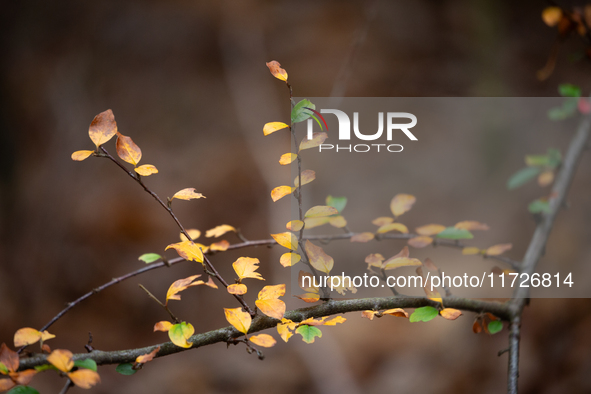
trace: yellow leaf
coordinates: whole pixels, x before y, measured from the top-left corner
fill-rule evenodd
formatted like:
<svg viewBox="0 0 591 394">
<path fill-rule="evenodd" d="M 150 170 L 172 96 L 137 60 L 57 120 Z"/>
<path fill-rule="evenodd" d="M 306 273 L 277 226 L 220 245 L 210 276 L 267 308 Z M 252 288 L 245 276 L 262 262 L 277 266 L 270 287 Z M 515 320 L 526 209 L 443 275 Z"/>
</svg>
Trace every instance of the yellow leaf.
<svg viewBox="0 0 591 394">
<path fill-rule="evenodd" d="M 345 318 L 341 316 L 337 316 L 333 318 L 325 321 L 324 321 L 323 325 L 328 326 L 334 326 L 334 325 L 342 323 L 346 321 L 346 318 Z"/>
<path fill-rule="evenodd" d="M 305 248 L 311 265 L 316 269 L 320 271 L 328 274 L 332 270 L 334 263 L 333 258 L 326 254 L 322 248 L 313 244 L 308 240 L 306 240 Z"/>
<path fill-rule="evenodd" d="M 218 287 L 213 281 L 211 275 L 208 280 L 208 282 L 204 283 L 204 285 L 212 288 L 217 289 Z"/>
<path fill-rule="evenodd" d="M 446 226 L 445 226 L 438 224 L 429 224 L 416 228 L 416 233 L 423 236 L 428 236 L 435 235 L 441 232 L 446 229 Z"/>
<path fill-rule="evenodd" d="M 84 160 L 94 153 L 94 151 L 88 150 L 81 150 L 74 152 L 71 156 L 72 160 L 77 161 L 82 161 Z"/>
<path fill-rule="evenodd" d="M 275 202 L 284 197 L 292 193 L 295 189 L 295 187 L 285 186 L 278 186 L 273 189 L 271 193 L 272 200 Z"/>
<path fill-rule="evenodd" d="M 230 244 L 227 240 L 223 240 L 218 242 L 210 244 L 209 249 L 211 251 L 225 251 L 229 248 Z"/>
<path fill-rule="evenodd" d="M 259 300 L 265 300 L 276 299 L 280 297 L 285 295 L 285 284 L 281 284 L 279 285 L 272 285 L 266 286 L 259 292 L 258 297 Z"/>
<path fill-rule="evenodd" d="M 277 329 L 278 333 L 282 339 L 286 342 L 288 342 L 289 338 L 293 335 L 292 331 L 296 329 L 296 323 L 293 323 L 291 320 L 287 319 L 282 319 L 282 322 L 286 321 L 284 322 L 286 323 L 279 324 L 277 325 Z"/>
<path fill-rule="evenodd" d="M 44 341 L 56 337 L 45 330 L 43 333 L 35 329 L 31 328 L 21 328 L 15 333 L 14 338 L 14 346 L 19 347 L 28 345 L 33 344 L 37 342 L 41 339 Z"/>
<path fill-rule="evenodd" d="M 169 337 L 174 344 L 180 347 L 186 348 L 190 348 L 193 344 L 187 341 L 194 333 L 194 327 L 190 323 L 182 322 L 181 323 L 173 325 L 168 332 Z"/>
<path fill-rule="evenodd" d="M 138 164 L 141 159 L 142 155 L 141 149 L 133 142 L 131 138 L 118 133 L 118 137 L 116 143 L 116 150 L 119 157 L 123 160 L 135 166 Z"/>
<path fill-rule="evenodd" d="M 172 199 L 177 198 L 175 199 L 188 200 L 203 198 L 207 198 L 205 196 L 200 193 L 196 193 L 194 188 L 186 188 L 184 189 L 179 191 L 173 195 Z"/>
<path fill-rule="evenodd" d="M 406 194 L 398 194 L 391 200 L 390 208 L 395 217 L 397 217 L 403 214 L 411 209 L 416 200 L 414 196 Z"/>
<path fill-rule="evenodd" d="M 303 170 L 301 174 L 302 186 L 311 182 L 315 179 L 315 171 L 311 170 Z M 295 187 L 299 187 L 299 176 L 296 176 L 295 180 L 294 178 L 294 183 Z"/>
<path fill-rule="evenodd" d="M 288 125 L 282 122 L 269 122 L 264 125 L 264 127 L 263 131 L 265 136 L 266 136 L 275 132 L 276 131 L 289 127 Z"/>
<path fill-rule="evenodd" d="M 378 254 L 372 254 L 368 255 L 365 259 L 365 261 L 368 265 L 368 268 L 372 266 L 376 267 L 381 268 L 382 264 L 382 263 L 385 259 L 384 258 L 381 254 L 377 253 Z"/>
<path fill-rule="evenodd" d="M 178 293 L 190 287 L 198 285 L 203 283 L 202 281 L 198 281 L 202 283 L 195 282 L 196 279 L 202 275 L 194 275 L 189 277 L 175 281 L 169 288 L 167 292 L 165 305 L 170 300 L 180 300 L 181 298 Z"/>
<path fill-rule="evenodd" d="M 339 316 L 329 319 L 329 316 L 325 316 L 317 320 L 312 317 L 302 321 L 297 325 L 299 326 L 303 325 L 316 326 L 324 325 L 329 326 L 333 326 L 339 323 L 343 323 L 346 319 L 345 317 Z"/>
<path fill-rule="evenodd" d="M 243 284 L 230 284 L 227 289 L 228 293 L 236 295 L 242 295 L 247 293 L 247 286 Z"/>
<path fill-rule="evenodd" d="M 203 262 L 203 254 L 200 245 L 187 240 L 182 242 L 171 244 L 166 247 L 165 250 L 172 248 L 176 250 L 179 255 L 186 260 L 192 261 Z"/>
<path fill-rule="evenodd" d="M 286 153 L 281 156 L 279 162 L 282 165 L 287 165 L 291 163 L 297 158 L 297 154 L 291 153 Z"/>
<path fill-rule="evenodd" d="M 299 220 L 292 220 L 286 224 L 286 228 L 291 231 L 298 231 L 302 229 L 304 225 L 304 222 Z"/>
<path fill-rule="evenodd" d="M 284 247 L 295 251 L 298 247 L 298 242 L 297 237 L 293 234 L 289 232 L 283 232 L 285 233 L 271 234 L 270 234 L 275 240 L 278 244 Z"/>
<path fill-rule="evenodd" d="M 380 227 L 377 231 L 378 234 L 380 234 L 395 230 L 405 234 L 408 233 L 408 228 L 404 225 L 400 223 L 391 223 Z"/>
<path fill-rule="evenodd" d="M 403 317 L 408 318 L 408 313 L 401 308 L 397 308 L 393 309 L 389 309 L 382 312 L 382 315 L 390 315 L 398 317 Z"/>
<path fill-rule="evenodd" d="M 461 311 L 456 309 L 450 308 L 445 308 L 439 312 L 441 316 L 448 320 L 456 320 L 462 313 Z"/>
<path fill-rule="evenodd" d="M 549 185 L 553 182 L 554 178 L 554 173 L 552 170 L 548 170 L 541 173 L 538 177 L 538 182 L 539 186 L 544 187 L 545 187 Z"/>
<path fill-rule="evenodd" d="M 116 124 L 113 112 L 109 109 L 97 115 L 93 120 L 90 125 L 89 130 L 89 135 L 94 144 L 98 147 L 103 144 L 109 141 L 117 132 L 117 124 Z"/>
<path fill-rule="evenodd" d="M 393 218 L 389 217 L 378 217 L 372 221 L 373 224 L 380 227 L 384 226 L 384 225 L 392 223 L 394 220 Z"/>
<path fill-rule="evenodd" d="M 562 18 L 563 13 L 561 8 L 556 6 L 550 6 L 552 7 L 547 7 L 543 10 L 542 14 L 542 18 L 545 24 L 546 24 L 550 27 L 554 27 L 555 26 L 559 23 Z"/>
<path fill-rule="evenodd" d="M 469 231 L 478 230 L 489 230 L 489 226 L 486 224 L 475 221 L 463 221 L 458 223 L 453 227 L 460 229 L 464 229 Z"/>
<path fill-rule="evenodd" d="M 286 71 L 279 66 L 281 66 L 279 62 L 273 60 L 273 61 L 265 63 L 274 77 L 283 81 L 287 81 L 288 77 L 288 75 Z"/>
<path fill-rule="evenodd" d="M 200 237 L 201 233 L 198 229 L 187 229 L 186 231 L 191 238 L 193 240 L 194 240 Z M 180 237 L 181 241 L 187 241 L 187 237 L 182 233 L 180 233 Z"/>
<path fill-rule="evenodd" d="M 364 243 L 374 239 L 375 237 L 376 236 L 372 233 L 368 232 L 364 232 L 355 235 L 350 238 L 350 242 L 359 242 Z"/>
<path fill-rule="evenodd" d="M 97 384 L 100 383 L 100 377 L 98 373 L 92 370 L 86 369 L 81 369 L 67 374 L 70 379 L 77 386 L 84 389 L 88 389 Z"/>
<path fill-rule="evenodd" d="M 47 357 L 47 361 L 53 365 L 59 370 L 63 372 L 69 372 L 74 366 L 74 362 L 72 359 L 73 354 L 68 350 L 56 349 Z"/>
<path fill-rule="evenodd" d="M 283 267 L 287 267 L 292 266 L 299 262 L 301 260 L 301 256 L 299 254 L 295 253 L 286 253 L 282 255 L 280 259 L 280 263 Z"/>
<path fill-rule="evenodd" d="M 232 226 L 225 224 L 216 227 L 212 229 L 206 231 L 206 237 L 219 237 L 223 235 L 228 232 L 232 231 L 236 232 L 236 229 Z"/>
<path fill-rule="evenodd" d="M 339 215 L 340 216 L 337 216 L 329 218 L 329 223 L 334 227 L 338 228 L 342 228 L 346 226 L 347 224 L 347 222 L 343 216 Z"/>
<path fill-rule="evenodd" d="M 401 257 L 397 258 L 393 258 L 386 260 L 383 264 L 383 269 L 386 270 L 396 269 L 397 268 L 411 266 L 419 266 L 422 264 L 421 261 L 415 258 L 410 258 Z"/>
<path fill-rule="evenodd" d="M 159 321 L 161 322 L 157 322 L 154 327 L 154 331 L 160 331 L 165 332 L 170 331 L 168 330 L 174 325 L 167 321 Z"/>
<path fill-rule="evenodd" d="M 251 324 L 252 319 L 249 313 L 241 311 L 241 308 L 234 308 L 232 309 L 224 308 L 225 315 L 228 322 L 235 328 L 240 332 L 247 334 Z"/>
<path fill-rule="evenodd" d="M 260 273 L 255 272 L 258 268 L 259 261 L 257 258 L 239 257 L 232 265 L 240 280 L 247 278 L 251 278 L 255 279 L 264 280 Z"/>
<path fill-rule="evenodd" d="M 433 243 L 433 238 L 432 238 L 428 236 L 419 236 L 411 239 L 406 243 L 411 246 L 417 248 L 422 248 L 427 246 Z"/>
<path fill-rule="evenodd" d="M 255 303 L 259 310 L 266 315 L 278 319 L 282 319 L 286 309 L 286 304 L 277 298 L 285 294 L 285 284 L 280 285 L 270 286 L 266 286 L 259 292 L 258 297 Z"/>
<path fill-rule="evenodd" d="M 465 255 L 471 255 L 478 254 L 480 253 L 480 249 L 476 247 L 466 247 L 462 249 L 462 254 Z"/>
<path fill-rule="evenodd" d="M 135 361 L 137 363 L 141 363 L 143 364 L 153 360 L 153 359 L 159 351 L 160 350 L 160 346 L 159 346 L 156 348 L 151 352 L 137 357 Z"/>
<path fill-rule="evenodd" d="M 303 294 L 294 296 L 296 297 L 307 303 L 313 303 L 319 301 L 319 294 L 317 293 L 307 293 Z"/>
<path fill-rule="evenodd" d="M 362 312 L 362 318 L 366 318 L 370 320 L 373 320 L 375 315 L 378 313 L 378 312 L 370 310 L 366 310 Z"/>
<path fill-rule="evenodd" d="M 305 218 L 320 217 L 324 217 L 333 215 L 338 214 L 338 210 L 336 208 L 329 206 L 315 206 L 311 208 L 305 213 Z"/>
<path fill-rule="evenodd" d="M 321 133 L 313 133 L 313 138 L 309 141 L 307 137 L 302 140 L 300 144 L 299 151 L 316 147 L 321 145 L 328 137 L 327 133 L 323 132 L 319 132 Z"/>
<path fill-rule="evenodd" d="M 308 229 L 314 228 L 325 224 L 329 222 L 332 219 L 328 217 L 316 217 L 314 218 L 305 218 L 304 220 L 305 224 L 305 228 Z"/>
<path fill-rule="evenodd" d="M 512 249 L 512 244 L 498 244 L 488 248 L 485 253 L 490 256 L 494 256 L 499 255 L 511 249 Z"/>
<path fill-rule="evenodd" d="M 144 176 L 150 176 L 150 175 L 158 173 L 158 169 L 153 165 L 149 164 L 144 164 L 134 169 L 139 175 Z"/>
<path fill-rule="evenodd" d="M 260 335 L 252 336 L 248 339 L 256 345 L 267 348 L 272 347 L 276 344 L 276 340 L 271 336 L 267 334 L 258 334 Z"/>
</svg>

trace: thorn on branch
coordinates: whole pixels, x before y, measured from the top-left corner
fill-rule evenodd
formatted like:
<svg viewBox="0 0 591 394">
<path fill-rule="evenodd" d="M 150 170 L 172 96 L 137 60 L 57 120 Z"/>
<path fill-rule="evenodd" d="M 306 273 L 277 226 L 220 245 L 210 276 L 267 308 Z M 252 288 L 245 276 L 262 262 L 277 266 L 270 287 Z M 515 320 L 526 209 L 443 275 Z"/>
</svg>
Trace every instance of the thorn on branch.
<svg viewBox="0 0 591 394">
<path fill-rule="evenodd" d="M 95 350 L 93 346 L 92 345 L 93 340 L 93 336 L 91 332 L 89 332 L 89 338 L 87 343 L 84 347 L 87 351 L 88 352 L 90 353 Z"/>
</svg>

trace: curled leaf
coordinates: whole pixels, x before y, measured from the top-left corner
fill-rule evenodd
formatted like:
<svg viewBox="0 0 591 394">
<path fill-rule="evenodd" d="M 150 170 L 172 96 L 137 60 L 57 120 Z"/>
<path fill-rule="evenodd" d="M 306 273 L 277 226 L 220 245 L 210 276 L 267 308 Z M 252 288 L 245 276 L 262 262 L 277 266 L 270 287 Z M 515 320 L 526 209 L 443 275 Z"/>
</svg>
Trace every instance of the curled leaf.
<svg viewBox="0 0 591 394">
<path fill-rule="evenodd" d="M 137 357 L 135 361 L 137 363 L 146 363 L 153 360 L 153 359 L 160 350 L 160 346 L 158 346 L 152 351 L 151 352 Z"/>
<path fill-rule="evenodd" d="M 178 293 L 185 290 L 190 287 L 199 285 L 205 283 L 202 281 L 197 281 L 195 280 L 202 275 L 194 275 L 189 277 L 175 281 L 169 288 L 167 292 L 165 306 L 169 300 L 180 300 L 181 298 Z"/>
<path fill-rule="evenodd" d="M 180 347 L 186 348 L 190 348 L 193 344 L 187 341 L 194 333 L 194 327 L 190 323 L 182 322 L 181 323 L 173 325 L 168 332 L 169 337 L 174 344 Z"/>
<path fill-rule="evenodd" d="M 274 60 L 270 62 L 265 63 L 274 77 L 283 81 L 287 81 L 288 77 L 287 73 L 284 69 L 280 67 L 280 63 Z"/>
<path fill-rule="evenodd" d="M 192 241 L 187 241 L 171 244 L 166 247 L 165 250 L 172 248 L 176 250 L 179 255 L 186 260 L 192 261 L 203 262 L 203 258 L 202 245 L 193 243 Z"/>
<path fill-rule="evenodd" d="M 439 312 L 441 316 L 448 320 L 455 320 L 460 316 L 462 315 L 462 312 L 459 310 L 451 308 L 445 308 Z"/>
<path fill-rule="evenodd" d="M 407 227 L 403 224 L 396 222 L 394 223 L 387 224 L 385 225 L 380 227 L 377 231 L 378 234 L 380 234 L 392 231 L 398 231 L 402 233 L 406 234 L 409 232 Z"/>
<path fill-rule="evenodd" d="M 170 330 L 171 327 L 172 329 L 173 324 L 167 321 L 160 321 L 155 324 L 153 331 L 159 331 L 166 332 Z"/>
</svg>

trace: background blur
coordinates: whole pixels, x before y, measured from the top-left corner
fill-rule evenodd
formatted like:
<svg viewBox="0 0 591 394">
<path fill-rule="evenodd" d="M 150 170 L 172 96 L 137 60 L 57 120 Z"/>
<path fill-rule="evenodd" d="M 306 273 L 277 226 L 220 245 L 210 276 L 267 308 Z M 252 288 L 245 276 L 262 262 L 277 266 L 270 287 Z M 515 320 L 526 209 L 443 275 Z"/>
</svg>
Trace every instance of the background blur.
<svg viewBox="0 0 591 394">
<path fill-rule="evenodd" d="M 289 217 L 289 202 L 272 204 L 268 192 L 292 177 L 276 161 L 290 144 L 286 134 L 263 138 L 262 125 L 289 117 L 285 86 L 271 76 L 264 62 L 277 59 L 287 71 L 296 96 L 555 96 L 558 83 L 571 82 L 589 91 L 591 76 L 580 40 L 576 36 L 561 45 L 555 72 L 541 83 L 535 73 L 544 66 L 557 34 L 540 20 L 544 1 L 239 1 L 104 1 L 96 2 L 23 0 L 4 7 L 0 19 L 2 54 L 0 125 L 0 340 L 11 344 L 15 329 L 41 326 L 70 301 L 113 278 L 142 267 L 136 257 L 145 252 L 162 252 L 167 244 L 178 241 L 178 231 L 166 212 L 110 162 L 93 158 L 78 164 L 69 159 L 72 151 L 92 148 L 86 129 L 95 115 L 111 107 L 121 132 L 132 137 L 144 152 L 142 162 L 156 165 L 161 172 L 145 180 L 164 198 L 185 187 L 195 187 L 208 198 L 191 202 L 175 201 L 175 211 L 186 226 L 206 230 L 224 222 L 240 228 L 249 239 L 259 239 L 282 230 Z M 110 366 L 99 369 L 103 382 L 92 391 L 98 393 L 176 392 L 251 393 L 266 391 L 326 393 L 428 392 L 433 393 L 504 392 L 506 383 L 506 355 L 497 358 L 497 351 L 506 348 L 506 330 L 494 336 L 472 334 L 470 313 L 451 323 L 440 318 L 425 325 L 387 317 L 371 322 L 351 313 L 343 326 L 323 328 L 324 337 L 307 346 L 298 337 L 266 351 L 267 361 L 260 362 L 240 348 L 216 345 L 157 360 L 133 377 L 118 376 Z M 378 196 L 368 191 L 368 201 L 386 210 L 393 194 L 412 191 L 423 205 L 409 225 L 470 219 L 484 221 L 492 227 L 480 246 L 510 241 L 515 245 L 509 256 L 520 261 L 534 227 L 525 205 L 544 193 L 532 184 L 509 194 L 504 187 L 507 178 L 523 165 L 523 154 L 545 152 L 550 145 L 564 150 L 571 135 L 525 127 L 517 130 L 478 130 L 457 150 L 454 139 L 441 138 L 431 145 L 434 156 L 460 163 L 446 179 L 434 171 L 417 171 L 411 167 L 391 169 L 391 188 Z M 591 392 L 591 303 L 587 300 L 547 300 L 534 300 L 524 315 L 520 386 L 524 393 Z M 171 282 L 201 270 L 186 263 L 143 275 L 109 289 L 74 309 L 49 330 L 58 336 L 49 346 L 81 352 L 91 330 L 96 349 L 109 350 L 143 346 L 167 340 L 165 333 L 152 333 L 153 323 L 169 317 L 136 286 L 141 283 L 162 298 Z M 591 158 L 585 156 L 569 196 L 571 209 L 559 215 L 544 263 L 591 262 L 589 184 Z M 235 307 L 235 301 L 222 291 L 199 287 L 186 291 L 172 309 L 200 332 L 226 325 L 221 307 Z M 283 283 L 287 272 L 278 265 L 279 249 L 240 250 L 215 256 L 215 264 L 231 278 L 231 263 L 241 255 L 261 258 L 261 271 L 270 283 Z M 33 386 L 44 392 L 58 392 L 64 383 L 53 374 L 36 376 Z M 346 208 L 367 220 L 350 226 L 355 230 L 369 230 L 370 213 L 363 215 L 363 203 Z M 288 307 L 302 306 L 299 301 L 289 301 Z"/>
</svg>

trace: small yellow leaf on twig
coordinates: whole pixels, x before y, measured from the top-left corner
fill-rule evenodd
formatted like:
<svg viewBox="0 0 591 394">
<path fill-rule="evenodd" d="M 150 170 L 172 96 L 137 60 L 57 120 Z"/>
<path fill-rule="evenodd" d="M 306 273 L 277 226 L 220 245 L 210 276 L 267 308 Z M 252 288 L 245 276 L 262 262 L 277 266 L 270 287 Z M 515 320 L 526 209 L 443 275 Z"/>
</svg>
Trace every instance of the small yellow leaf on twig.
<svg viewBox="0 0 591 394">
<path fill-rule="evenodd" d="M 149 164 L 145 164 L 135 168 L 135 172 L 142 176 L 150 176 L 150 175 L 158 173 L 158 169 L 153 165 Z"/>
<path fill-rule="evenodd" d="M 77 161 L 82 161 L 84 160 L 94 153 L 94 151 L 88 150 L 81 150 L 74 152 L 71 156 L 72 160 Z"/>
<path fill-rule="evenodd" d="M 123 135 L 119 133 L 116 143 L 116 150 L 119 157 L 123 160 L 135 166 L 138 164 L 141 159 L 142 155 L 141 149 L 134 143 L 130 137 Z"/>
<path fill-rule="evenodd" d="M 204 195 L 195 191 L 195 188 L 186 188 L 184 189 L 179 191 L 173 195 L 172 199 L 177 198 L 175 199 L 188 200 L 203 198 L 207 198 Z"/>
<path fill-rule="evenodd" d="M 288 125 L 282 122 L 269 122 L 264 125 L 264 127 L 263 131 L 265 136 L 266 136 L 279 130 L 289 127 Z"/>
</svg>

